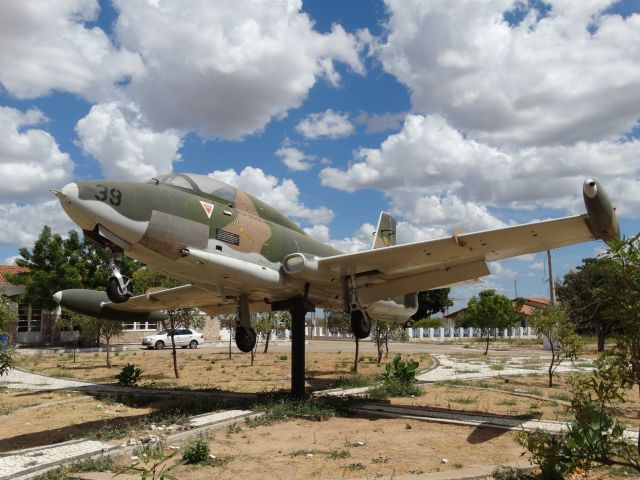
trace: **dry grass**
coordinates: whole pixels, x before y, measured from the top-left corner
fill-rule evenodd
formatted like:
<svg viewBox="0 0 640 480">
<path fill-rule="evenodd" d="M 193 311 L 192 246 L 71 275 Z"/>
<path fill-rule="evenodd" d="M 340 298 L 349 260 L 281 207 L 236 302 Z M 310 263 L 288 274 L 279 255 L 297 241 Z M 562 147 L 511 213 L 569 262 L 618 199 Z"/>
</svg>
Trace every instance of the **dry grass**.
<svg viewBox="0 0 640 480">
<path fill-rule="evenodd" d="M 112 368 L 106 368 L 105 353 L 78 353 L 74 364 L 72 355 L 66 354 L 36 356 L 18 355 L 18 365 L 33 372 L 105 383 L 117 383 L 115 377 L 127 363 L 133 363 L 143 371 L 139 386 L 159 388 L 175 388 L 206 389 L 239 392 L 265 392 L 290 388 L 290 355 L 281 353 L 257 354 L 252 367 L 249 354 L 234 354 L 229 361 L 228 354 L 205 349 L 177 351 L 180 379 L 174 378 L 171 349 L 159 350 L 142 350 L 112 355 Z M 330 388 L 342 377 L 350 375 L 353 364 L 353 354 L 349 352 L 341 353 L 311 352 L 306 354 L 306 372 L 307 386 L 312 390 Z M 359 374 L 367 376 L 378 376 L 384 369 L 384 364 L 377 366 L 374 355 L 360 355 Z M 414 354 L 405 357 L 420 361 L 420 368 L 428 368 L 432 363 L 431 357 L 425 354 Z"/>
</svg>

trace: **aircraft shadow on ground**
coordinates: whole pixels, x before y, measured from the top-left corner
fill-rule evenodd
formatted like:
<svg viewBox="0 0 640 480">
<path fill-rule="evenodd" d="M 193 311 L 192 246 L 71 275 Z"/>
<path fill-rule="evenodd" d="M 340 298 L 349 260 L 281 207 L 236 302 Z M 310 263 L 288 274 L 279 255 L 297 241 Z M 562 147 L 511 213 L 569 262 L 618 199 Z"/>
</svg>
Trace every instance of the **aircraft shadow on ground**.
<svg viewBox="0 0 640 480">
<path fill-rule="evenodd" d="M 133 416 L 90 421 L 62 427 L 24 434 L 20 434 L 9 438 L 0 439 L 0 453 L 8 452 L 23 449 L 44 446 L 66 441 L 75 438 L 82 438 L 92 432 L 103 431 L 107 428 L 113 429 L 129 423 L 143 419 L 146 415 L 142 414 Z"/>
</svg>

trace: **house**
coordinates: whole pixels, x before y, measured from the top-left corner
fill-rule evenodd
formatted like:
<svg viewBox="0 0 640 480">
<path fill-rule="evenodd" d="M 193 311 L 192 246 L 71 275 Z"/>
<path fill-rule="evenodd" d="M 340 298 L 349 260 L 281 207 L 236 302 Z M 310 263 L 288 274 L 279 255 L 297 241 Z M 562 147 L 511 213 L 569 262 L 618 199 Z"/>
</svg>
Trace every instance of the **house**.
<svg viewBox="0 0 640 480">
<path fill-rule="evenodd" d="M 525 327 L 529 326 L 528 323 L 527 318 L 533 315 L 536 310 L 544 308 L 550 303 L 548 299 L 540 297 L 518 297 L 525 302 L 520 310 L 525 316 L 520 326 Z M 447 326 L 451 327 L 456 325 L 456 318 L 463 316 L 466 312 L 468 308 L 464 308 L 448 314 L 443 317 L 444 326 Z M 512 304 L 515 310 L 517 305 L 516 300 L 518 299 L 513 299 Z"/>
<path fill-rule="evenodd" d="M 60 335 L 57 326 L 59 315 L 59 309 L 51 311 L 29 304 L 21 303 L 20 298 L 25 292 L 25 286 L 21 285 L 13 285 L 7 281 L 7 275 L 14 275 L 19 273 L 28 272 L 28 268 L 14 266 L 0 265 L 0 287 L 5 295 L 14 300 L 13 305 L 18 315 L 18 322 L 11 333 L 14 342 L 18 344 L 26 344 L 35 345 L 45 343 L 50 343 Z"/>
</svg>

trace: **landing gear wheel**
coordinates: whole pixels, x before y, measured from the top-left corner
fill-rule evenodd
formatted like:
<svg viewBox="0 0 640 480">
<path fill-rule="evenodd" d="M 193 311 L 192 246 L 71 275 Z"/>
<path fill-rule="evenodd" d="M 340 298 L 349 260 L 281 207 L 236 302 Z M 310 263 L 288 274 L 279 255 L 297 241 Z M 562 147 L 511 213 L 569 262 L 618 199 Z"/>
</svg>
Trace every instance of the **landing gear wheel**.
<svg viewBox="0 0 640 480">
<path fill-rule="evenodd" d="M 351 327 L 355 337 L 359 339 L 367 338 L 370 334 L 371 327 L 371 323 L 369 317 L 363 310 L 357 309 L 351 312 Z"/>
<path fill-rule="evenodd" d="M 124 288 L 121 287 L 116 277 L 111 277 L 108 282 L 107 289 L 107 294 L 110 300 L 115 303 L 122 303 L 126 301 L 133 295 L 132 288 L 132 283 L 128 277 L 122 276 L 122 279 L 124 283 Z"/>
<path fill-rule="evenodd" d="M 192 349 L 196 349 L 198 346 L 198 342 L 196 340 L 192 340 L 189 344 L 189 348 Z"/>
<path fill-rule="evenodd" d="M 245 353 L 252 351 L 256 344 L 256 334 L 255 330 L 251 328 L 247 328 L 240 326 L 236 328 L 235 335 L 235 339 L 236 345 L 238 349 Z"/>
</svg>

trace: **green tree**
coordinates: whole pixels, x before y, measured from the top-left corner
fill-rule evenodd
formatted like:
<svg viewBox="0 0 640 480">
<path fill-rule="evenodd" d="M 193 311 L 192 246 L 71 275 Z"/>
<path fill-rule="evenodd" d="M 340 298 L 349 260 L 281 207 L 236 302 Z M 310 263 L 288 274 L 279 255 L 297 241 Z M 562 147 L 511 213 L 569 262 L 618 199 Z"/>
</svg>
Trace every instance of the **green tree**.
<svg viewBox="0 0 640 480">
<path fill-rule="evenodd" d="M 551 353 L 551 358 L 548 370 L 548 383 L 549 387 L 553 387 L 553 376 L 558 367 L 563 361 L 568 360 L 574 361 L 579 355 L 582 345 L 580 337 L 576 334 L 574 325 L 566 312 L 564 307 L 560 305 L 550 305 L 543 309 L 536 310 L 530 320 L 531 325 L 535 330 L 539 336 L 545 337 L 550 345 Z"/>
<path fill-rule="evenodd" d="M 233 333 L 235 329 L 237 322 L 237 314 L 220 314 L 217 316 L 221 328 L 225 328 L 229 330 L 228 356 L 229 360 L 233 359 L 232 358 L 232 341 Z"/>
<path fill-rule="evenodd" d="M 467 318 L 471 326 L 477 327 L 481 329 L 481 337 L 485 338 L 486 346 L 484 354 L 488 354 L 490 339 L 492 330 L 506 328 L 512 326 L 516 319 L 511 300 L 502 295 L 496 294 L 495 290 L 489 289 L 480 292 L 478 296 L 474 296 L 469 300 L 467 310 Z"/>
<path fill-rule="evenodd" d="M 616 337 L 616 347 L 623 352 L 629 363 L 633 376 L 633 382 L 637 385 L 640 392 L 640 234 L 631 238 L 612 243 L 604 256 L 614 261 L 617 280 L 603 285 L 597 294 L 612 300 L 605 312 L 605 317 L 610 321 L 619 323 L 622 334 Z"/>
<path fill-rule="evenodd" d="M 103 319 L 85 315 L 69 311 L 60 319 L 59 326 L 65 328 L 79 327 L 81 338 L 94 340 L 99 345 L 102 338 L 105 342 L 106 346 L 106 364 L 108 368 L 112 367 L 110 359 L 111 343 L 112 339 L 117 337 L 123 334 L 125 330 L 123 323 L 121 322 Z"/>
<path fill-rule="evenodd" d="M 562 480 L 579 468 L 585 471 L 584 477 L 587 478 L 589 471 L 602 465 L 620 465 L 640 472 L 640 456 L 625 438 L 624 426 L 618 421 L 617 412 L 621 403 L 625 402 L 623 391 L 632 386 L 632 374 L 624 352 L 616 347 L 603 353 L 594 363 L 594 370 L 589 377 L 574 375 L 569 378 L 568 384 L 572 397 L 571 404 L 567 411 L 574 416 L 566 432 L 554 433 L 539 430 L 531 432 L 521 432 L 517 440 L 532 453 L 533 461 L 540 466 L 542 473 L 541 478 Z"/>
<path fill-rule="evenodd" d="M 196 309 L 182 308 L 176 308 L 174 309 L 166 309 L 165 311 L 167 319 L 163 321 L 163 326 L 167 331 L 171 339 L 173 363 L 175 378 L 179 378 L 179 372 L 177 362 L 177 356 L 175 340 L 175 336 L 177 328 L 187 328 L 202 329 L 206 324 L 206 320 Z"/>
<path fill-rule="evenodd" d="M 325 319 L 328 331 L 334 335 L 351 336 L 353 333 L 351 326 L 351 319 L 350 315 L 342 311 L 332 310 L 325 310 Z M 359 339 L 355 336 L 353 336 L 355 343 L 355 354 L 354 363 L 352 369 L 353 373 L 358 371 L 359 357 Z"/>
<path fill-rule="evenodd" d="M 376 345 L 377 353 L 377 364 L 380 365 L 384 353 L 386 358 L 389 353 L 389 340 L 402 330 L 402 325 L 397 323 L 383 321 L 376 319 L 372 319 L 371 337 Z"/>
<path fill-rule="evenodd" d="M 9 337 L 9 332 L 12 326 L 16 323 L 18 319 L 17 315 L 11 306 L 9 298 L 4 295 L 0 288 L 0 337 L 3 336 Z M 14 350 L 7 345 L 0 342 L 0 377 L 8 373 L 8 371 L 14 366 Z"/>
<path fill-rule="evenodd" d="M 268 353 L 269 344 L 272 332 L 280 331 L 291 327 L 291 315 L 289 312 L 281 311 L 273 311 L 269 312 L 257 313 L 256 332 L 258 335 L 263 334 L 265 335 L 265 344 L 263 353 Z"/>
<path fill-rule="evenodd" d="M 620 280 L 615 261 L 607 256 L 599 258 L 587 258 L 582 260 L 582 265 L 566 274 L 556 289 L 559 301 L 566 306 L 568 314 L 579 331 L 585 331 L 595 333 L 598 338 L 598 352 L 604 351 L 606 337 L 611 334 L 613 330 L 619 322 L 615 316 L 611 316 L 606 313 L 617 303 L 617 299 L 605 293 Z"/>
<path fill-rule="evenodd" d="M 436 313 L 445 313 L 447 308 L 453 306 L 453 300 L 449 297 L 450 293 L 450 288 L 440 288 L 442 289 L 437 289 L 418 292 L 418 311 L 410 318 L 413 320 L 420 320 L 425 318 L 429 318 Z"/>
<path fill-rule="evenodd" d="M 423 318 L 418 320 L 413 324 L 413 328 L 439 328 L 443 326 L 442 318 Z"/>
<path fill-rule="evenodd" d="M 4 295 L 3 291 L 0 287 L 0 336 L 8 336 L 12 328 L 18 321 L 18 317 L 14 309 L 12 308 L 11 301 L 8 297 Z"/>
<path fill-rule="evenodd" d="M 66 239 L 52 232 L 50 227 L 45 225 L 31 250 L 24 248 L 19 249 L 20 257 L 16 259 L 16 266 L 25 267 L 30 271 L 9 276 L 8 280 L 14 285 L 25 285 L 26 289 L 24 299 L 28 303 L 49 309 L 56 308 L 52 295 L 60 290 L 72 288 L 105 289 L 107 282 L 107 255 L 104 250 L 96 248 L 85 240 L 81 239 L 77 231 L 70 230 Z M 121 270 L 124 275 L 129 276 L 139 267 L 138 262 L 125 257 Z"/>
</svg>

